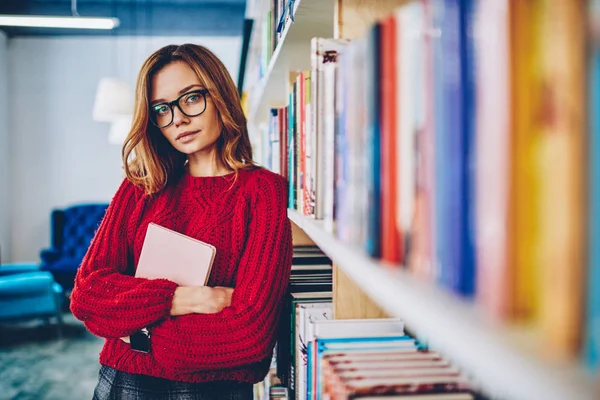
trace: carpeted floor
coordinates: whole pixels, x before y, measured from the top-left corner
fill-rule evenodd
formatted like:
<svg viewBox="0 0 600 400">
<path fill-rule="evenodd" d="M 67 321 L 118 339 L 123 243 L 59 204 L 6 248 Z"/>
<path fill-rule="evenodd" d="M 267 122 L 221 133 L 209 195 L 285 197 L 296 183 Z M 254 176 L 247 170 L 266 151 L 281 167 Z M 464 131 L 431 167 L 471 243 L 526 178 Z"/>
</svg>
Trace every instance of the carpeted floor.
<svg viewBox="0 0 600 400">
<path fill-rule="evenodd" d="M 0 324 L 0 399 L 37 400 L 91 400 L 99 369 L 98 356 L 104 340 L 86 331 L 82 323 L 76 320 L 68 311 L 64 315 L 64 324 L 61 338 L 59 338 L 54 324 L 47 325 L 42 321 L 32 321 L 15 324 Z"/>
</svg>

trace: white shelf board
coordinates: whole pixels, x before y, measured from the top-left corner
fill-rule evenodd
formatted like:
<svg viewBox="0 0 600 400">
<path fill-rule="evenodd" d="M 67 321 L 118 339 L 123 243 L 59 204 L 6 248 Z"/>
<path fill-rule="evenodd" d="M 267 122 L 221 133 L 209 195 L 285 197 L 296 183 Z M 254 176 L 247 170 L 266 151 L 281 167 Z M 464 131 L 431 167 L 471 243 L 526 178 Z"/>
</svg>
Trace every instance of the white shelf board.
<svg viewBox="0 0 600 400">
<path fill-rule="evenodd" d="M 286 106 L 288 99 L 289 87 L 288 75 L 290 71 L 298 71 L 310 69 L 310 42 L 313 37 L 333 37 L 334 23 L 334 0 L 296 0 L 294 4 L 294 22 L 288 19 L 276 48 L 272 56 L 266 72 L 260 80 L 250 89 L 249 108 L 249 120 L 254 123 L 267 121 L 269 108 Z"/>
<path fill-rule="evenodd" d="M 374 301 L 391 315 L 402 318 L 409 329 L 421 338 L 425 338 L 432 349 L 439 351 L 471 375 L 485 392 L 500 399 L 521 400 L 588 400 L 600 398 L 595 391 L 592 377 L 579 365 L 556 365 L 544 361 L 527 345 L 532 342 L 524 342 L 516 338 L 522 336 L 523 330 L 506 328 L 488 320 L 474 304 L 430 283 L 418 279 L 397 266 L 385 264 L 369 257 L 359 248 L 342 243 L 323 229 L 323 222 L 303 216 L 294 210 L 288 210 L 288 217 L 298 226 Z"/>
</svg>

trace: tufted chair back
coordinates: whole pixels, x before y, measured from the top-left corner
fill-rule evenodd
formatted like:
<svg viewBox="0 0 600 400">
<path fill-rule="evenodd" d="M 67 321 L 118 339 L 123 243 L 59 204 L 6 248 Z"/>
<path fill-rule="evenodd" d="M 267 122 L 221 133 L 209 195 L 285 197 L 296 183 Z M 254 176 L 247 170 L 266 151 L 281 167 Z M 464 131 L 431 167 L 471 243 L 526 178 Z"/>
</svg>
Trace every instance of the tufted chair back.
<svg viewBox="0 0 600 400">
<path fill-rule="evenodd" d="M 106 211 L 108 204 L 83 204 L 70 207 L 63 210 L 53 210 L 51 217 L 51 247 L 42 251 L 40 255 L 42 262 L 41 269 L 52 272 L 57 281 L 66 288 L 72 288 L 74 276 Z"/>
</svg>

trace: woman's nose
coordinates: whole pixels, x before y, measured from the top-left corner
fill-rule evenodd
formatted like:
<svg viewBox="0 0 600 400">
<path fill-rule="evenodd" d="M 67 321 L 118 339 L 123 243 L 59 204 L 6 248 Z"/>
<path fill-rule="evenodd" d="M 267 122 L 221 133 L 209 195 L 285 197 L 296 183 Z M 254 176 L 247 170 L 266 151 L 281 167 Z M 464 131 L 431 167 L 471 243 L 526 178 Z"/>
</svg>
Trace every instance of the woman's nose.
<svg viewBox="0 0 600 400">
<path fill-rule="evenodd" d="M 173 106 L 173 122 L 176 127 L 186 123 L 189 123 L 189 117 L 182 112 L 179 108 L 179 107 L 175 106 L 174 108 Z"/>
</svg>

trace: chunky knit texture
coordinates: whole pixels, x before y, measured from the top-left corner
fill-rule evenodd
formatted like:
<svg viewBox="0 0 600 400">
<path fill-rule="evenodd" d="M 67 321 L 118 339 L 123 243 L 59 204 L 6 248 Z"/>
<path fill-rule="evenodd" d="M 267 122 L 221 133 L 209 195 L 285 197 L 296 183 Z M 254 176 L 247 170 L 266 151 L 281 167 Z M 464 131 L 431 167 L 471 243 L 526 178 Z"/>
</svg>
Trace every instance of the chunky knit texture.
<svg viewBox="0 0 600 400">
<path fill-rule="evenodd" d="M 188 382 L 231 380 L 255 383 L 263 379 L 267 373 L 275 341 L 277 322 L 290 273 L 292 256 L 291 226 L 286 213 L 286 183 L 282 177 L 263 169 L 239 170 L 237 180 L 233 174 L 222 177 L 193 177 L 186 173 L 155 196 L 148 196 L 126 179 L 117 191 L 78 271 L 71 301 L 71 311 L 95 335 L 106 338 L 100 357 L 100 363 L 128 373 L 136 373 Z M 215 314 L 194 314 L 172 317 L 170 313 L 176 283 L 163 279 L 151 280 L 133 277 L 150 221 L 214 245 L 217 250 L 209 285 L 235 288 L 231 306 Z M 119 338 L 129 335 L 146 326 L 151 331 L 151 352 L 147 354 L 134 351 Z"/>
</svg>

